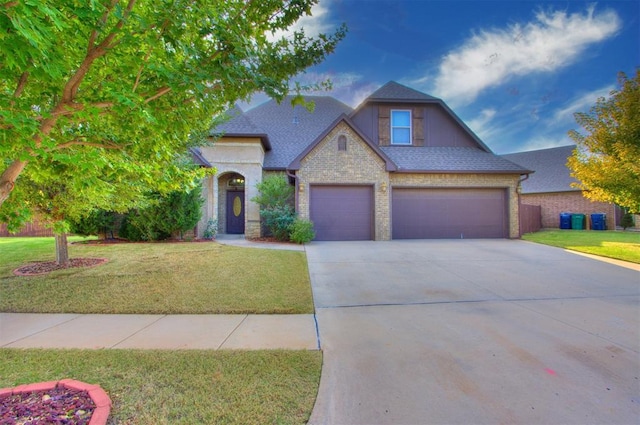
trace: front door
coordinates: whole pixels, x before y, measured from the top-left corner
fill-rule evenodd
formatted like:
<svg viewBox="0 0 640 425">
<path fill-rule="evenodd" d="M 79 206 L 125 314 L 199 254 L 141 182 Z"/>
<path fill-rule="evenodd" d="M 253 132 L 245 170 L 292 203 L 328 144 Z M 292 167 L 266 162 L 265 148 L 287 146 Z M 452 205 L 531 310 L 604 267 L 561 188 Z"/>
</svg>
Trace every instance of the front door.
<svg viewBox="0 0 640 425">
<path fill-rule="evenodd" d="M 244 191 L 228 191 L 227 194 L 226 221 L 226 232 L 229 234 L 244 234 L 245 228 Z"/>
</svg>

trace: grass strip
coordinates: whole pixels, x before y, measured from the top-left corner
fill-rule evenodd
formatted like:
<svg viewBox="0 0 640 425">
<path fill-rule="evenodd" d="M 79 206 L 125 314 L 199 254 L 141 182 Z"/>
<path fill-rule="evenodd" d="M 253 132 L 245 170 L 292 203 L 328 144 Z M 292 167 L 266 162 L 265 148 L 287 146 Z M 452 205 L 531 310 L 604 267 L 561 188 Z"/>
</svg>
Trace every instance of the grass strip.
<svg viewBox="0 0 640 425">
<path fill-rule="evenodd" d="M 534 242 L 563 248 L 575 251 L 636 263 L 640 263 L 640 232 L 602 231 L 578 230 L 544 230 L 539 232 L 522 235 L 522 239 Z"/>
<path fill-rule="evenodd" d="M 42 276 L 15 276 L 12 271 L 20 266 L 30 262 L 52 260 L 54 256 L 54 238 L 0 238 L 0 311 L 7 312 L 49 313 L 158 314 L 304 314 L 313 312 L 313 303 L 305 253 L 297 251 L 273 250 L 227 246 L 212 242 L 91 244 L 72 244 L 69 251 L 72 258 L 88 257 L 107 258 L 108 263 L 95 267 L 58 270 Z"/>
<path fill-rule="evenodd" d="M 45 381 L 52 381 L 68 378 L 99 385 L 107 392 L 113 404 L 109 424 L 257 424 L 303 424 L 308 420 L 315 401 L 321 372 L 322 354 L 316 351 L 202 351 L 82 350 L 0 349 L 0 388 Z"/>
</svg>

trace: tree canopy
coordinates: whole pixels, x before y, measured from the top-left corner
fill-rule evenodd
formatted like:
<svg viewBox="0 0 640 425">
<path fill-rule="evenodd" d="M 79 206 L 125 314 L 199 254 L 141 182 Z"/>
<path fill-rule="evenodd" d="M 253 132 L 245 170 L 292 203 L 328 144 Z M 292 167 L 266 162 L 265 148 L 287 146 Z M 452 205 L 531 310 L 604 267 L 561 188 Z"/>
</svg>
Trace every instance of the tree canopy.
<svg viewBox="0 0 640 425">
<path fill-rule="evenodd" d="M 204 172 L 196 167 L 185 166 L 179 159 L 192 146 L 201 145 L 214 117 L 260 90 L 279 100 L 291 92 L 290 80 L 305 69 L 322 61 L 345 35 L 345 27 L 339 27 L 334 34 L 307 37 L 302 29 L 277 38 L 274 34 L 288 29 L 301 17 L 309 13 L 317 0 L 57 0 L 14 0 L 0 4 L 0 183 L 0 219 L 15 224 L 22 222 L 34 212 L 44 213 L 52 221 L 81 215 L 94 208 L 122 211 L 139 201 L 149 191 L 170 192 L 192 183 Z"/>
<path fill-rule="evenodd" d="M 575 185 L 584 190 L 587 198 L 597 201 L 610 202 L 621 206 L 632 212 L 640 212 L 640 69 L 637 68 L 635 78 L 629 79 L 623 72 L 619 76 L 619 89 L 611 92 L 609 99 L 599 98 L 588 113 L 575 113 L 575 120 L 585 129 L 586 135 L 572 129 L 568 135 L 576 142 L 577 148 L 569 159 L 568 164 L 573 176 L 580 182 Z"/>
</svg>

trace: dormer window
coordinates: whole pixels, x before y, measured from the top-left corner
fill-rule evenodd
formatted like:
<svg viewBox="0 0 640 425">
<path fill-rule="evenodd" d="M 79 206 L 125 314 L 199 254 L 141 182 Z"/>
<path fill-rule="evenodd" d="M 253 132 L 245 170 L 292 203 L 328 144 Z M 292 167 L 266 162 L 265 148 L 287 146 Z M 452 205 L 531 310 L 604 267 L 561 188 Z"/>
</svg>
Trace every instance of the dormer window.
<svg viewBox="0 0 640 425">
<path fill-rule="evenodd" d="M 412 138 L 411 119 L 411 110 L 391 110 L 391 132 L 390 139 L 392 145 L 411 145 Z"/>
</svg>

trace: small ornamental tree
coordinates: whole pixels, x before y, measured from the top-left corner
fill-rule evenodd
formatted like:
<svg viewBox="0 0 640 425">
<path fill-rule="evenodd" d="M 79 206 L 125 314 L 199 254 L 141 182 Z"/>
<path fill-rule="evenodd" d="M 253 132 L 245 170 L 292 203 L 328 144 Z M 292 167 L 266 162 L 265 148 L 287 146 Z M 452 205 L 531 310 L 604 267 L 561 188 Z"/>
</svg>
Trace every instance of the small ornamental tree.
<svg viewBox="0 0 640 425">
<path fill-rule="evenodd" d="M 583 190 L 587 198 L 597 201 L 614 203 L 634 212 L 640 212 L 640 67 L 633 78 L 628 78 L 623 72 L 619 76 L 619 90 L 612 91 L 608 99 L 600 98 L 588 113 L 575 113 L 576 121 L 585 129 L 586 135 L 574 130 L 568 134 L 576 142 L 577 148 L 568 160 L 568 166 L 572 171 L 572 175 L 580 182 L 574 185 Z"/>
<path fill-rule="evenodd" d="M 256 185 L 260 194 L 251 200 L 260 206 L 260 215 L 264 221 L 264 224 L 274 237 L 279 240 L 288 240 L 290 233 L 290 227 L 295 220 L 295 210 L 293 205 L 294 197 L 294 187 L 288 183 L 286 176 L 282 175 L 272 175 L 267 177 L 261 182 Z"/>
</svg>

